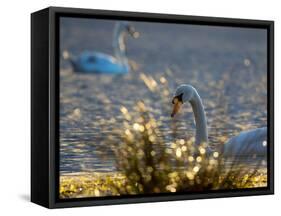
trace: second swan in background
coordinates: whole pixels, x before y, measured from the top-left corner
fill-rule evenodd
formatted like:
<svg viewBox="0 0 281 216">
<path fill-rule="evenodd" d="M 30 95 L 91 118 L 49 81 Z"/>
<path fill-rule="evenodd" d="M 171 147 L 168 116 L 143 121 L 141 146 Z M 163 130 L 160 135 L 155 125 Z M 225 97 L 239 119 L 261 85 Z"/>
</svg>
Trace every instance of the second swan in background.
<svg viewBox="0 0 281 216">
<path fill-rule="evenodd" d="M 138 38 L 139 34 L 129 22 L 124 21 L 116 23 L 113 36 L 113 46 L 115 57 L 104 53 L 92 51 L 85 51 L 76 57 L 72 56 L 68 51 L 63 51 L 63 58 L 70 61 L 73 68 L 74 72 L 88 73 L 99 74 L 125 74 L 129 72 L 130 68 L 128 60 L 126 54 L 126 36 L 129 35 L 134 38 Z"/>
</svg>

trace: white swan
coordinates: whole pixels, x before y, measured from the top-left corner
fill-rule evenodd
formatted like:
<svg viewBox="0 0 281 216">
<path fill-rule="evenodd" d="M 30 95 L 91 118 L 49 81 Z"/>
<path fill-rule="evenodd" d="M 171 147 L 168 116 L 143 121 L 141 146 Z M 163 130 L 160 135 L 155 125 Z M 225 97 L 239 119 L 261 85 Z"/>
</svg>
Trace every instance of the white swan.
<svg viewBox="0 0 281 216">
<path fill-rule="evenodd" d="M 267 154 L 267 147 L 266 149 L 267 141 L 267 127 L 262 127 L 264 128 L 260 128 L 242 132 L 238 135 L 228 140 L 228 142 L 224 144 L 223 155 L 226 156 L 246 156 L 244 157 L 260 156 L 265 157 Z M 180 85 L 176 90 L 172 102 L 174 105 L 171 117 L 174 117 L 177 112 L 179 111 L 182 104 L 188 101 L 191 105 L 193 110 L 196 126 L 196 134 L 195 141 L 196 145 L 204 143 L 208 143 L 208 137 L 206 116 L 202 102 L 202 101 L 198 93 L 194 87 L 190 85 Z M 207 146 L 207 152 L 212 152 L 212 150 Z"/>
<path fill-rule="evenodd" d="M 123 21 L 121 22 L 117 22 L 115 26 L 113 37 L 113 46 L 115 57 L 104 53 L 93 51 L 83 51 L 80 55 L 76 57 L 71 55 L 69 52 L 65 51 L 63 53 L 63 59 L 69 60 L 75 72 L 87 73 L 92 74 L 127 74 L 130 70 L 130 66 L 126 54 L 126 48 L 125 39 L 128 34 L 134 38 L 138 38 L 139 34 L 129 22 Z"/>
</svg>

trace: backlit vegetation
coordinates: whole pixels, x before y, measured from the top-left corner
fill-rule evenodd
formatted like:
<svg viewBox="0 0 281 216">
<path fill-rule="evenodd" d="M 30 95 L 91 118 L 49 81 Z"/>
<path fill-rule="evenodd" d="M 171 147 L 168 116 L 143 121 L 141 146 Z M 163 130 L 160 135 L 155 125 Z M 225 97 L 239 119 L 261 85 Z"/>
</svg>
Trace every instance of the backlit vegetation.
<svg viewBox="0 0 281 216">
<path fill-rule="evenodd" d="M 114 153 L 115 159 L 116 172 L 104 173 L 79 173 L 79 175 L 62 175 L 60 178 L 60 194 L 61 198 L 130 195 L 138 194 L 188 192 L 205 192 L 211 190 L 249 188 L 267 186 L 267 181 L 266 170 L 259 169 L 259 163 L 254 167 L 247 167 L 235 159 L 230 163 L 224 158 L 219 150 L 215 151 L 208 155 L 206 151 L 207 144 L 202 142 L 200 146 L 195 146 L 193 137 L 188 139 L 176 138 L 177 127 L 173 128 L 175 134 L 174 139 L 167 143 L 163 139 L 164 134 L 161 128 L 163 124 L 161 118 L 156 118 L 150 107 L 143 101 L 138 101 L 130 110 L 124 106 L 119 107 L 123 117 L 123 127 L 112 130 L 112 136 L 107 137 L 105 148 L 109 148 Z M 141 73 L 140 78 L 151 92 L 158 94 L 162 102 L 166 104 L 170 94 L 165 76 L 160 77 L 160 85 L 151 77 Z M 223 136 L 219 136 L 215 138 L 222 143 L 227 139 Z"/>
</svg>

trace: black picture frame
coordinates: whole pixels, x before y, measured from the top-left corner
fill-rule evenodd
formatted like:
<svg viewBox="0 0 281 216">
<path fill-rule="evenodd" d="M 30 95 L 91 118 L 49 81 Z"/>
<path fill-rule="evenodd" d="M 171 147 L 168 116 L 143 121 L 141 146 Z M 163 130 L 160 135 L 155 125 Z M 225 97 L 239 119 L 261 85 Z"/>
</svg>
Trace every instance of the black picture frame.
<svg viewBox="0 0 281 216">
<path fill-rule="evenodd" d="M 177 15 L 115 11 L 54 7 L 50 7 L 31 14 L 31 201 L 40 205 L 50 208 L 72 207 L 117 204 L 151 202 L 212 198 L 246 196 L 274 194 L 274 21 L 238 19 Z M 177 194 L 166 194 L 144 195 L 113 197 L 89 198 L 70 199 L 64 200 L 59 199 L 58 193 L 59 145 L 58 141 L 59 131 L 59 72 L 59 24 L 58 19 L 62 16 L 95 18 L 123 20 L 148 21 L 170 23 L 183 23 L 201 25 L 226 26 L 253 28 L 262 28 L 267 30 L 267 63 L 268 79 L 267 84 L 268 96 L 268 126 L 269 130 L 268 137 L 268 186 L 264 188 L 245 189 L 232 191 L 228 190 L 224 191 L 208 191 L 201 193 Z"/>
</svg>

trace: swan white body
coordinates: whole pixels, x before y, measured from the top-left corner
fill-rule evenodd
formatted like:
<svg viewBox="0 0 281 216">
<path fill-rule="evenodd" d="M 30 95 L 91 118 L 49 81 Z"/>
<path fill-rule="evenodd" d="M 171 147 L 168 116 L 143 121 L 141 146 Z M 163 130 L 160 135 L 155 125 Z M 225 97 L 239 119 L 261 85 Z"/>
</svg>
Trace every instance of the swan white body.
<svg viewBox="0 0 281 216">
<path fill-rule="evenodd" d="M 267 130 L 266 126 L 261 128 L 253 129 L 254 130 L 244 131 L 242 132 L 238 135 L 230 139 L 229 140 L 224 146 L 224 154 L 228 156 L 237 156 L 235 155 L 244 156 L 266 156 L 267 152 Z"/>
<path fill-rule="evenodd" d="M 132 37 L 137 38 L 139 33 L 135 31 L 133 27 L 127 22 L 118 22 L 115 27 L 113 37 L 113 45 L 115 57 L 104 53 L 89 51 L 85 51 L 76 57 L 70 56 L 67 52 L 64 58 L 69 60 L 75 72 L 89 73 L 102 74 L 125 74 L 129 72 L 130 68 L 126 54 L 126 50 L 125 39 L 127 34 L 130 34 Z"/>
<path fill-rule="evenodd" d="M 267 150 L 266 146 L 267 142 L 267 127 L 262 127 L 264 128 L 260 128 L 248 131 L 241 132 L 240 134 L 230 139 L 224 146 L 223 152 L 224 156 L 244 156 L 248 157 L 255 156 L 260 156 L 265 157 L 267 154 Z M 196 126 L 196 145 L 202 144 L 203 142 L 207 143 L 208 141 L 207 125 L 206 116 L 202 102 L 201 98 L 195 88 L 190 85 L 180 85 L 176 90 L 173 100 L 174 108 L 171 115 L 172 117 L 179 111 L 180 107 L 183 103 L 188 101 L 191 105 L 193 110 Z M 208 147 L 207 152 L 213 151 Z"/>
</svg>

